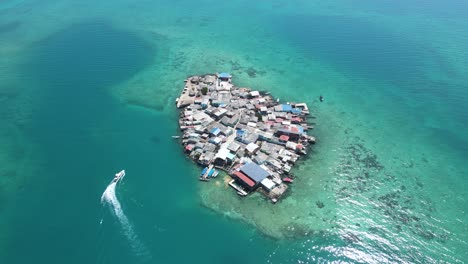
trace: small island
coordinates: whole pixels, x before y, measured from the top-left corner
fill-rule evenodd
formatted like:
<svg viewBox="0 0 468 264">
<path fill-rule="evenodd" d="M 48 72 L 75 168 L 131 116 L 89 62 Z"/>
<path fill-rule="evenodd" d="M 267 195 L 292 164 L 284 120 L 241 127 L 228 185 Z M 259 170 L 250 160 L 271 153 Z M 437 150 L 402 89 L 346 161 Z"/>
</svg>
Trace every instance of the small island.
<svg viewBox="0 0 468 264">
<path fill-rule="evenodd" d="M 276 203 L 288 188 L 288 184 L 293 182 L 295 176 L 290 173 L 291 169 L 301 156 L 306 155 L 308 147 L 315 142 L 315 138 L 306 134 L 313 128 L 307 121 L 310 112 L 306 103 L 281 103 L 267 92 L 258 91 L 247 88 L 236 87 L 232 82 L 232 76 L 227 73 L 190 76 L 185 81 L 185 85 L 181 94 L 176 100 L 177 108 L 181 109 L 179 123 L 180 129 L 183 133 L 181 142 L 185 152 L 191 159 L 203 167 L 200 174 L 200 180 L 207 181 L 217 176 L 220 170 L 225 172 L 231 177 L 228 183 L 240 196 L 247 196 L 250 192 L 258 191 Z"/>
</svg>

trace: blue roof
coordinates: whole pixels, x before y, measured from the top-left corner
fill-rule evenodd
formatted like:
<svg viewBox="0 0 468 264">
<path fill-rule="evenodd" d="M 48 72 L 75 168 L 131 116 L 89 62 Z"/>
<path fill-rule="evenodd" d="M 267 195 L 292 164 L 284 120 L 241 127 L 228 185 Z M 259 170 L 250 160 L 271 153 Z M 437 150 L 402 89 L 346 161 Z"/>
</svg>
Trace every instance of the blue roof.
<svg viewBox="0 0 468 264">
<path fill-rule="evenodd" d="M 234 160 L 235 156 L 235 154 L 229 153 L 228 152 L 227 157 L 228 159 L 233 160 Z"/>
<path fill-rule="evenodd" d="M 304 132 L 304 128 L 302 126 L 298 125 L 295 126 L 298 128 L 300 134 L 303 134 Z"/>
<path fill-rule="evenodd" d="M 242 172 L 252 179 L 256 182 L 260 182 L 268 176 L 270 175 L 268 172 L 254 162 L 250 162 L 252 163 L 248 163 L 240 168 L 241 172 Z"/>
<path fill-rule="evenodd" d="M 282 107 L 282 111 L 287 112 L 291 112 L 292 110 L 292 106 L 287 104 L 282 104 L 281 107 Z"/>
<path fill-rule="evenodd" d="M 229 73 L 223 72 L 218 75 L 220 78 L 230 78 L 231 76 Z"/>
<path fill-rule="evenodd" d="M 299 114 L 303 111 L 302 110 L 298 108 L 294 108 L 290 111 L 295 114 Z"/>
<path fill-rule="evenodd" d="M 211 130 L 211 134 L 215 135 L 215 136 L 219 134 L 221 131 L 219 128 L 214 128 Z"/>
</svg>

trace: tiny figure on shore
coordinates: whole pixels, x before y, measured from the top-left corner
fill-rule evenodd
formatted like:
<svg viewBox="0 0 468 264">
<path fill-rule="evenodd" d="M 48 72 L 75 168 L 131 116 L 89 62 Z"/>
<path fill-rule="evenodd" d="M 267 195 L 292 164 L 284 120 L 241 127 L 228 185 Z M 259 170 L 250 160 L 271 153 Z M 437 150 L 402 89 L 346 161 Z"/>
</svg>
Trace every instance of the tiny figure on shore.
<svg viewBox="0 0 468 264">
<path fill-rule="evenodd" d="M 320 102 L 323 102 L 324 98 L 321 94 L 319 98 Z"/>
</svg>

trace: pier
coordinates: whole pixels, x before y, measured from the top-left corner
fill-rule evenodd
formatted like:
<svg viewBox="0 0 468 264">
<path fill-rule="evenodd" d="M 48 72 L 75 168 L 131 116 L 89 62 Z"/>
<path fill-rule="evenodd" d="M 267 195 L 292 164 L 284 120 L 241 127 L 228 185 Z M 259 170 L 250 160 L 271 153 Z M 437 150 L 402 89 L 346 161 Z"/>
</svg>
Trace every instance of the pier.
<svg viewBox="0 0 468 264">
<path fill-rule="evenodd" d="M 232 76 L 227 73 L 221 73 L 198 76 L 191 76 L 185 80 L 185 84 L 180 96 L 176 100 L 176 105 L 180 110 L 179 126 L 182 133 L 180 140 L 186 154 L 194 161 L 203 167 L 200 180 L 207 181 L 216 176 L 221 169 L 232 178 L 228 183 L 240 196 L 247 196 L 250 192 L 258 191 L 275 203 L 281 198 L 288 188 L 287 183 L 292 183 L 290 171 L 299 158 L 307 154 L 307 149 L 316 141 L 315 137 L 309 135 L 309 131 L 314 128 L 306 121 L 310 114 L 307 104 L 303 102 L 297 103 L 280 103 L 278 99 L 274 99 L 269 93 L 235 86 L 232 82 Z"/>
</svg>

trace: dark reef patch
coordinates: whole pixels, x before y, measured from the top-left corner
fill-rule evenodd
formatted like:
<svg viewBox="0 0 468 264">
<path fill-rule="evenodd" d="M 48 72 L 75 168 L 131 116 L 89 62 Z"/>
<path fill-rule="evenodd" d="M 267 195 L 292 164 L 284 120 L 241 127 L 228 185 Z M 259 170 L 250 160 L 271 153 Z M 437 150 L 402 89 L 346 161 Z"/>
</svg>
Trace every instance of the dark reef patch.
<svg viewBox="0 0 468 264">
<path fill-rule="evenodd" d="M 254 78 L 258 76 L 259 75 L 265 75 L 266 73 L 266 71 L 256 69 L 250 66 L 251 67 L 246 67 L 241 65 L 238 61 L 234 61 L 232 60 L 228 62 L 231 64 L 231 71 L 240 74 L 244 73 L 247 74 L 250 78 Z"/>
<path fill-rule="evenodd" d="M 317 207 L 321 209 L 325 207 L 324 203 L 321 201 L 316 201 L 316 203 Z"/>
<path fill-rule="evenodd" d="M 448 235 L 445 231 L 437 230 L 432 230 L 431 226 L 428 222 L 435 210 L 430 199 L 417 191 L 424 187 L 418 176 L 412 176 L 398 177 L 392 173 L 387 172 L 385 167 L 379 160 L 378 156 L 366 147 L 362 139 L 355 137 L 352 143 L 344 147 L 344 151 L 341 157 L 341 164 L 335 172 L 339 175 L 334 186 L 336 198 L 344 202 L 362 197 L 371 201 L 370 206 L 372 207 L 386 219 L 391 221 L 396 232 L 408 232 L 418 236 L 426 240 L 435 240 L 442 243 L 448 239 Z M 375 233 L 384 236 L 378 228 L 372 226 L 368 228 L 369 232 Z M 407 162 L 399 161 L 403 164 L 410 164 L 410 166 L 400 166 L 409 171 L 414 165 L 414 161 Z M 383 184 L 388 187 L 395 186 L 383 194 L 381 188 L 374 188 Z M 345 236 L 342 238 L 348 242 L 356 241 L 353 237 Z M 408 179 L 404 183 L 400 179 Z"/>
</svg>

